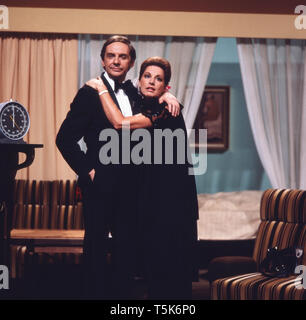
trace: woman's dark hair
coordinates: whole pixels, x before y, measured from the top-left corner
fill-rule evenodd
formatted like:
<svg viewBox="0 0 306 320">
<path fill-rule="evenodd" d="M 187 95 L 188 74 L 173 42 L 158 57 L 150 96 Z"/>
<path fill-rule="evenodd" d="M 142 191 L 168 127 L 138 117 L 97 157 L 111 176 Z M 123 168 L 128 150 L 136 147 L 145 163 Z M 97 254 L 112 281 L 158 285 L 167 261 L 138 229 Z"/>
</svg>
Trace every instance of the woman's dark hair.
<svg viewBox="0 0 306 320">
<path fill-rule="evenodd" d="M 100 56 L 103 61 L 104 59 L 106 48 L 106 47 L 112 43 L 116 42 L 120 42 L 125 44 L 129 47 L 129 51 L 132 63 L 133 62 L 136 60 L 136 51 L 135 49 L 128 38 L 124 36 L 118 35 L 114 35 L 107 39 L 102 48 Z"/>
<path fill-rule="evenodd" d="M 171 66 L 168 60 L 165 59 L 157 56 L 153 57 L 151 57 L 145 60 L 141 65 L 139 77 L 139 81 L 140 80 L 144 72 L 147 67 L 152 65 L 157 66 L 163 69 L 164 71 L 164 75 L 165 85 L 169 85 L 168 84 L 171 78 Z"/>
</svg>

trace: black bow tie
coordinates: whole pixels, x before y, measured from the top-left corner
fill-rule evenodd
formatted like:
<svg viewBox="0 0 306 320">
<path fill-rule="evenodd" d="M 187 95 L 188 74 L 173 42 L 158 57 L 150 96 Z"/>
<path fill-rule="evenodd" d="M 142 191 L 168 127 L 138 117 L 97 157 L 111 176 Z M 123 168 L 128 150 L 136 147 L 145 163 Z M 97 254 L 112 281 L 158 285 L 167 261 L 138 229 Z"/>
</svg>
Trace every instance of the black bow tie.
<svg viewBox="0 0 306 320">
<path fill-rule="evenodd" d="M 116 80 L 115 79 L 115 83 L 114 92 L 117 93 L 119 89 L 124 89 L 122 90 L 126 91 L 128 87 L 129 86 L 128 81 L 120 83 Z"/>
</svg>

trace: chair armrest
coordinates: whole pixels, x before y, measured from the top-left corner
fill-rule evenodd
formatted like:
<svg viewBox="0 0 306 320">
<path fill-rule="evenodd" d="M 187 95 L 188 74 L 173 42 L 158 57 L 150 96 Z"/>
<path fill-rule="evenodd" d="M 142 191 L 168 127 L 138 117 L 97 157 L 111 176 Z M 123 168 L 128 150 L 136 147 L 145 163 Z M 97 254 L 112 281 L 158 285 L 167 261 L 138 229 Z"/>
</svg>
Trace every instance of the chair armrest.
<svg viewBox="0 0 306 320">
<path fill-rule="evenodd" d="M 210 282 L 215 281 L 213 280 L 218 279 L 236 275 L 254 272 L 258 271 L 257 270 L 257 266 L 255 261 L 252 257 L 240 256 L 226 256 L 222 257 L 217 257 L 211 260 L 208 266 L 208 272 L 207 276 Z"/>
</svg>

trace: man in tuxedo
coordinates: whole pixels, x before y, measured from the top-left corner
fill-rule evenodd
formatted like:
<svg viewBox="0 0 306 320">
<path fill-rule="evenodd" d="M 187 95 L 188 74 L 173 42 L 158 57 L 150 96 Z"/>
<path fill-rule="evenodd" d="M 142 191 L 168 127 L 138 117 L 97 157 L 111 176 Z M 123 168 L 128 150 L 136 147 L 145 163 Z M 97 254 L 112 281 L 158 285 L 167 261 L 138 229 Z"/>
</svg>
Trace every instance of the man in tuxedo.
<svg viewBox="0 0 306 320">
<path fill-rule="evenodd" d="M 56 142 L 58 148 L 67 162 L 78 176 L 78 182 L 82 190 L 85 231 L 84 245 L 85 287 L 86 296 L 90 298 L 100 298 L 104 299 L 113 298 L 124 299 L 131 298 L 131 290 L 133 274 L 137 263 L 137 235 L 136 228 L 137 224 L 136 207 L 138 191 L 137 176 L 137 165 L 112 164 L 104 165 L 100 162 L 99 153 L 101 147 L 108 141 L 99 141 L 100 132 L 105 129 L 113 128 L 103 110 L 97 91 L 89 86 L 84 85 L 78 92 L 70 106 L 70 110 L 57 135 Z M 123 82 L 129 69 L 133 67 L 136 57 L 136 53 L 128 38 L 121 36 L 112 36 L 104 43 L 101 53 L 102 65 L 105 71 L 101 76 L 114 101 L 125 117 L 140 112 L 132 108 L 131 97 L 126 94 L 123 89 Z M 175 98 L 169 94 L 165 99 L 173 112 L 177 112 L 179 105 Z M 78 141 L 83 137 L 87 147 L 86 154 L 79 148 Z M 112 236 L 111 247 L 111 268 L 107 258 L 109 250 L 109 236 L 110 232 Z M 130 81 L 124 85 L 132 85 Z M 118 129 L 119 136 L 123 133 Z"/>
</svg>

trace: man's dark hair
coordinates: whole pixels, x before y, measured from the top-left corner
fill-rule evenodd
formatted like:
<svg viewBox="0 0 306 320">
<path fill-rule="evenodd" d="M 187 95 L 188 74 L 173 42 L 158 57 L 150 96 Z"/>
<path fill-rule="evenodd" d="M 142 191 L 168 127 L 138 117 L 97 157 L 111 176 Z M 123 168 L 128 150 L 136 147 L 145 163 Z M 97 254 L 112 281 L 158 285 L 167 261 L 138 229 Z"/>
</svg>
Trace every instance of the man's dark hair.
<svg viewBox="0 0 306 320">
<path fill-rule="evenodd" d="M 136 51 L 135 49 L 128 38 L 124 36 L 118 35 L 114 35 L 107 39 L 102 48 L 100 56 L 103 61 L 104 59 L 106 48 L 106 47 L 112 43 L 116 42 L 120 42 L 126 44 L 129 48 L 129 52 L 131 59 L 131 60 L 133 63 L 136 59 Z"/>
</svg>

